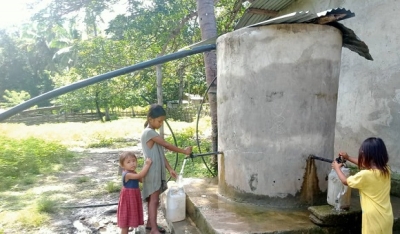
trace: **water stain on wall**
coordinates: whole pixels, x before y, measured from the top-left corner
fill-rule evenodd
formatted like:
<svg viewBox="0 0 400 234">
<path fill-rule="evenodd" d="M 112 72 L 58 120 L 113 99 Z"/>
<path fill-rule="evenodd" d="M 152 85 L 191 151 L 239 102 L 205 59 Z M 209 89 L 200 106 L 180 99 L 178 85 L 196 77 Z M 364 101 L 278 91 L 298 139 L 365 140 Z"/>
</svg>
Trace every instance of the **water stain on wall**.
<svg viewBox="0 0 400 234">
<path fill-rule="evenodd" d="M 321 194 L 320 193 L 320 190 L 318 185 L 318 181 L 316 165 L 314 160 L 308 157 L 307 161 L 306 170 L 303 178 L 303 182 L 300 196 L 301 202 L 313 205 L 315 200 L 317 200 L 317 195 Z"/>
</svg>

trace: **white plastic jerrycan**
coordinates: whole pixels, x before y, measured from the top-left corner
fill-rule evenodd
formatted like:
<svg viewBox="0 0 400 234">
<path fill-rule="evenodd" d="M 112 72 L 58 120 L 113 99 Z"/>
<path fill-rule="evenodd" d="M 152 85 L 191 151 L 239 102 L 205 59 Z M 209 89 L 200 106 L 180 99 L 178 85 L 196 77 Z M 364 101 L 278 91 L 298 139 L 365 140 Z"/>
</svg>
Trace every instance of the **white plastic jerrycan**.
<svg viewBox="0 0 400 234">
<path fill-rule="evenodd" d="M 351 197 L 351 188 L 343 184 L 340 180 L 335 170 L 333 169 L 332 169 L 328 177 L 328 182 L 327 203 L 330 205 L 334 206 L 335 210 L 339 211 L 340 210 L 344 209 L 345 210 L 349 209 L 350 205 Z M 341 171 L 343 172 L 346 177 L 346 178 L 350 176 L 350 169 L 346 167 L 341 167 Z"/>
<path fill-rule="evenodd" d="M 175 184 L 168 189 L 166 201 L 166 217 L 169 221 L 174 222 L 183 221 L 186 217 L 186 195 L 182 186 L 178 186 Z"/>
</svg>

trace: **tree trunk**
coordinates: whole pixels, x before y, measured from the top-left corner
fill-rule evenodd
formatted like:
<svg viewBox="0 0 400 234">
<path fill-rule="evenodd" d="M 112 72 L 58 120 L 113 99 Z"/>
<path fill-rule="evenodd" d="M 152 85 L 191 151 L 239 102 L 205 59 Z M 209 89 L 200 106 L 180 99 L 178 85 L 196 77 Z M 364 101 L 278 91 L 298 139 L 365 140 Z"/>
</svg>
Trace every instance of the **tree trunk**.
<svg viewBox="0 0 400 234">
<path fill-rule="evenodd" d="M 158 104 L 162 106 L 163 106 L 163 98 L 162 81 L 162 66 L 161 64 L 156 66 L 157 85 L 157 96 Z M 161 138 L 164 138 L 164 129 L 162 125 L 160 129 L 159 129 Z"/>
<path fill-rule="evenodd" d="M 111 116 L 110 118 L 108 103 L 105 108 L 105 119 L 106 123 L 107 121 L 111 121 Z"/>
<path fill-rule="evenodd" d="M 185 67 L 186 66 L 182 65 L 178 68 L 177 74 L 179 81 L 179 94 L 178 92 L 179 107 L 182 107 L 183 94 L 184 86 L 184 73 Z"/>
<path fill-rule="evenodd" d="M 214 152 L 218 151 L 218 137 L 217 114 L 217 95 L 216 97 L 217 84 L 216 80 L 212 82 L 217 75 L 216 51 L 204 52 L 204 58 L 207 84 L 210 88 L 208 94 L 209 103 L 210 107 L 211 120 L 212 132 L 212 151 Z M 214 0 L 197 0 L 197 8 L 200 26 L 202 38 L 204 40 L 217 36 L 216 21 L 214 10 Z M 214 169 L 216 172 L 217 166 L 217 158 L 216 156 L 213 158 L 214 162 Z"/>
<path fill-rule="evenodd" d="M 96 96 L 95 100 L 96 110 L 98 114 L 99 118 L 102 122 L 104 122 L 102 113 L 101 112 L 101 111 L 98 99 L 98 93 L 96 93 L 95 96 Z"/>
<path fill-rule="evenodd" d="M 133 106 L 131 106 L 131 109 L 132 117 L 136 117 L 136 114 Z"/>
</svg>

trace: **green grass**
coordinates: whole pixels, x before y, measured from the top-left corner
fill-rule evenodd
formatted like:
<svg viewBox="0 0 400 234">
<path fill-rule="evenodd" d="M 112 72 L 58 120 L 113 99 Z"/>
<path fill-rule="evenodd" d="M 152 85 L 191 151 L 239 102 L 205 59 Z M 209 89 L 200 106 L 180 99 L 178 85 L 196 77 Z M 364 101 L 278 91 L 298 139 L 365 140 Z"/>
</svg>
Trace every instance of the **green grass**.
<svg viewBox="0 0 400 234">
<path fill-rule="evenodd" d="M 47 223 L 51 218 L 50 214 L 57 212 L 57 201 L 50 199 L 47 197 L 37 197 L 37 198 L 33 195 L 28 193 L 27 195 L 22 194 L 19 196 L 19 200 L 15 201 L 15 195 L 10 197 L 13 201 L 9 201 L 5 204 L 2 204 L 2 208 L 6 208 L 0 212 L 0 226 L 8 228 L 13 226 L 13 233 L 26 233 L 25 231 L 30 229 L 39 227 Z M 20 204 L 16 207 L 15 203 Z"/>
<path fill-rule="evenodd" d="M 82 176 L 84 177 L 80 177 L 77 179 L 77 183 L 80 184 L 85 183 L 91 180 L 90 179 L 90 178 L 86 176 Z"/>
<path fill-rule="evenodd" d="M 111 181 L 110 180 L 107 184 L 106 182 L 105 189 L 108 193 L 113 193 L 122 191 L 121 190 L 121 184 L 116 184 L 115 182 Z"/>
<path fill-rule="evenodd" d="M 200 139 L 200 150 L 197 143 L 195 136 L 195 130 L 192 126 L 174 134 L 179 147 L 183 147 L 193 146 L 192 153 L 207 152 L 211 152 L 211 141 L 208 139 Z M 204 156 L 204 160 L 206 164 L 206 166 L 200 157 L 192 159 L 187 160 L 183 172 L 183 177 L 212 177 L 212 174 L 217 174 L 217 172 L 213 170 L 214 167 L 212 166 L 211 157 Z M 181 154 L 175 155 L 177 154 L 173 152 L 168 152 L 166 156 L 171 166 L 175 168 L 175 171 L 179 174 L 182 168 L 185 156 Z M 166 137 L 166 141 L 173 143 L 174 141 L 172 135 Z M 200 136 L 202 133 L 200 130 L 199 132 Z"/>
<path fill-rule="evenodd" d="M 119 181 L 120 177 L 116 175 L 107 183 L 96 186 L 96 180 L 86 176 L 77 177 L 67 185 L 58 183 L 58 172 L 64 172 L 78 170 L 80 157 L 86 157 L 85 153 L 76 154 L 69 150 L 74 147 L 87 148 L 103 147 L 117 149 L 138 144 L 137 138 L 143 130 L 144 118 L 122 118 L 111 122 L 67 123 L 32 125 L 0 123 L 0 233 L 23 233 L 31 228 L 36 228 L 48 223 L 54 213 L 59 213 L 58 204 L 68 200 L 75 199 L 79 200 L 96 197 L 100 199 L 108 194 L 119 192 L 121 188 Z M 169 121 L 176 138 L 179 147 L 193 146 L 193 152 L 199 152 L 195 139 L 195 123 Z M 196 158 L 192 161 L 187 162 L 184 171 L 184 177 L 212 177 L 200 158 Z M 175 154 L 170 152 L 166 155 L 172 167 L 179 173 L 185 156 L 180 153 L 177 159 Z M 200 136 L 211 127 L 210 118 L 205 118 L 200 121 Z M 200 137 L 201 141 L 201 151 L 207 153 L 210 149 L 210 141 L 204 137 Z M 166 124 L 164 130 L 166 140 L 174 144 L 172 136 Z M 138 170 L 140 171 L 143 164 L 143 158 L 138 158 Z M 208 165 L 210 158 L 205 157 Z M 91 189 L 87 189 L 88 185 Z"/>
<path fill-rule="evenodd" d="M 120 143 L 129 139 L 134 139 L 136 135 L 141 133 L 143 130 L 144 118 L 121 118 L 117 120 L 108 122 L 95 121 L 84 123 L 57 123 L 25 126 L 25 124 L 16 124 L 0 123 L 0 135 L 5 135 L 10 138 L 15 139 L 25 139 L 31 137 L 38 139 L 55 141 L 68 148 L 77 147 L 87 147 L 93 144 L 99 143 L 101 140 L 106 141 L 111 138 L 114 143 Z M 169 121 L 169 123 L 174 132 L 179 132 L 189 127 L 194 127 L 195 123 Z M 210 127 L 210 118 L 203 118 L 199 125 L 199 129 L 204 129 Z M 167 126 L 165 126 L 165 134 L 171 134 Z M 126 144 L 130 145 L 132 144 L 129 140 Z"/>
<path fill-rule="evenodd" d="M 39 213 L 55 213 L 57 209 L 57 201 L 48 198 L 48 197 L 44 197 L 38 200 L 37 200 L 36 204 L 36 208 Z"/>
<path fill-rule="evenodd" d="M 18 184 L 25 185 L 35 184 L 36 175 L 47 174 L 57 171 L 57 165 L 66 163 L 74 158 L 74 154 L 68 151 L 67 148 L 56 142 L 48 141 L 31 137 L 24 139 L 13 139 L 4 135 L 0 135 L 0 161 L 0 190 L 5 190 Z"/>
</svg>

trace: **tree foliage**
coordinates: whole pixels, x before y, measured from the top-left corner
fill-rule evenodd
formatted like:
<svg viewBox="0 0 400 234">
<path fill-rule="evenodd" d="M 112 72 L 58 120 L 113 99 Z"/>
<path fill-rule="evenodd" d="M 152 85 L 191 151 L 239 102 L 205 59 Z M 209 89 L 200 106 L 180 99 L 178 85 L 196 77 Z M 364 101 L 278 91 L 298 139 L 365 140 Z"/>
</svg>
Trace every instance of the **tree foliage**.
<svg viewBox="0 0 400 234">
<path fill-rule="evenodd" d="M 0 30 L 0 102 L 4 102 L 5 89 L 19 93 L 24 91 L 33 97 L 62 86 L 108 72 L 155 58 L 160 55 L 171 53 L 201 40 L 196 1 L 188 0 L 146 0 L 52 0 L 34 15 L 30 24 L 23 25 L 17 30 Z M 108 108 L 127 108 L 138 105 L 142 106 L 148 104 L 144 98 L 151 101 L 156 101 L 155 68 L 150 68 L 118 77 L 74 91 L 50 101 L 54 104 L 64 105 L 69 110 L 86 111 L 90 110 L 103 111 Z M 203 94 L 207 87 L 205 79 L 204 61 L 201 54 L 188 57 L 163 64 L 163 85 L 165 101 L 182 99 L 184 93 Z M 246 3 L 241 0 L 218 0 L 216 4 L 217 29 L 219 34 L 231 31 L 245 8 Z M 115 16 L 108 23 L 106 28 L 103 17 L 105 12 L 111 11 L 115 4 L 125 4 L 126 12 Z M 49 101 L 41 105 L 49 105 Z"/>
<path fill-rule="evenodd" d="M 11 107 L 19 104 L 29 99 L 30 99 L 30 94 L 25 91 L 18 92 L 13 90 L 12 91 L 6 90 L 4 92 L 3 98 L 5 99 L 6 103 L 4 103 L 4 106 L 7 107 Z"/>
</svg>

